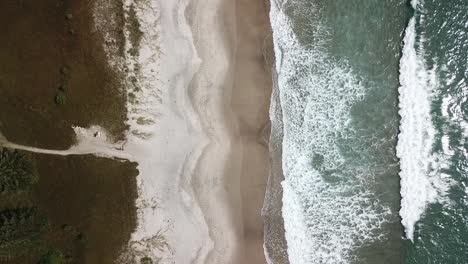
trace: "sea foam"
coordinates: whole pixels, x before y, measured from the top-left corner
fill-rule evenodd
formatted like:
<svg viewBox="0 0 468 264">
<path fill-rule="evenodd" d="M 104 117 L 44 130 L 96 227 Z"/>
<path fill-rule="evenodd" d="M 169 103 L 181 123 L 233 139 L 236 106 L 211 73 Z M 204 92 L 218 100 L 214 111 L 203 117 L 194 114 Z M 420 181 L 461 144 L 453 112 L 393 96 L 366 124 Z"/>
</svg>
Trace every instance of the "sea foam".
<svg viewBox="0 0 468 264">
<path fill-rule="evenodd" d="M 450 185 L 450 179 L 440 172 L 444 167 L 446 163 L 444 155 L 434 152 L 434 147 L 436 132 L 432 119 L 431 110 L 432 98 L 437 89 L 438 83 L 436 72 L 436 67 L 430 70 L 426 67 L 424 59 L 424 36 L 416 32 L 416 22 L 424 23 L 424 16 L 411 18 L 405 33 L 403 53 L 400 63 L 399 113 L 401 117 L 397 148 L 397 155 L 400 160 L 401 196 L 402 196 L 400 213 L 407 238 L 413 241 L 414 237 L 415 225 L 421 218 L 430 203 L 441 201 L 448 190 Z M 411 1 L 417 13 L 423 3 L 419 1 Z M 442 141 L 447 140 L 442 137 Z"/>
<path fill-rule="evenodd" d="M 338 61 L 327 54 L 326 48 L 328 32 L 318 18 L 311 22 L 308 29 L 314 37 L 314 42 L 309 47 L 302 44 L 293 30 L 294 25 L 285 9 L 291 6 L 300 12 L 303 1 L 272 1 L 270 17 L 272 25 L 281 105 L 283 112 L 284 135 L 283 142 L 283 169 L 285 179 L 282 184 L 283 188 L 283 215 L 290 263 L 351 263 L 354 259 L 354 251 L 364 244 L 379 238 L 379 230 L 391 213 L 389 209 L 380 205 L 368 186 L 373 176 L 364 169 L 349 165 L 340 150 L 340 142 L 351 142 L 356 135 L 351 126 L 351 107 L 365 95 L 366 90 L 344 60 Z M 309 6 L 303 15 L 312 19 L 317 15 Z"/>
</svg>

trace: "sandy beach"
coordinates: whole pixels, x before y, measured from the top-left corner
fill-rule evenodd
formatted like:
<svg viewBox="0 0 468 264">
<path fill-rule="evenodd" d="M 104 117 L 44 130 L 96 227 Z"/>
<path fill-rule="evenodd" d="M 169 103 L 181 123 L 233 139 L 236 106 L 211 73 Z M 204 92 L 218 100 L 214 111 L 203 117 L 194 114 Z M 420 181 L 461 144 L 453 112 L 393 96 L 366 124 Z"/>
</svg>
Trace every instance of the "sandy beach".
<svg viewBox="0 0 468 264">
<path fill-rule="evenodd" d="M 139 225 L 130 243 L 133 256 L 147 256 L 171 263 L 265 263 L 263 244 L 263 223 L 261 214 L 269 166 L 268 140 L 269 132 L 269 121 L 268 112 L 271 89 L 271 77 L 263 55 L 269 33 L 267 3 L 262 0 L 256 1 L 194 0 L 174 2 L 151 1 L 151 7 L 135 5 L 144 36 L 137 61 L 141 66 L 139 75 L 144 90 L 140 95 L 146 104 L 157 104 L 156 108 L 139 107 L 137 111 L 130 111 L 136 120 L 141 116 L 155 121 L 150 125 L 130 125 L 132 129 L 150 132 L 151 136 L 145 139 L 130 136 L 125 149 L 135 157 L 139 164 Z M 159 243 L 164 240 L 163 246 L 150 248 L 145 246 L 156 234 L 161 234 Z"/>
<path fill-rule="evenodd" d="M 266 263 L 263 251 L 263 223 L 261 215 L 269 166 L 267 142 L 269 134 L 269 123 L 268 112 L 271 89 L 271 77 L 263 55 L 268 40 L 269 28 L 267 12 L 267 3 L 263 1 L 192 1 L 189 15 L 196 48 L 202 62 L 190 88 L 196 110 L 201 118 L 201 122 L 209 141 L 201 156 L 192 182 L 210 232 L 210 236 L 214 243 L 212 249 L 203 263 Z M 208 186 L 202 182 L 211 182 Z M 217 168 L 214 164 L 221 164 Z"/>
</svg>

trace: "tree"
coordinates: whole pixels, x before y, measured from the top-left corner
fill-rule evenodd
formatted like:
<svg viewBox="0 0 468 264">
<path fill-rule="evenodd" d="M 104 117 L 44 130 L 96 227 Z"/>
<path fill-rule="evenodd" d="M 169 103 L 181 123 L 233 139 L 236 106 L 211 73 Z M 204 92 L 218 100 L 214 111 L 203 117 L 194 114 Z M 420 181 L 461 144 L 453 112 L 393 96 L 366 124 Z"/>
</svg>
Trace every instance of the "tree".
<svg viewBox="0 0 468 264">
<path fill-rule="evenodd" d="M 22 191 L 27 191 L 38 179 L 37 175 L 34 173 L 32 163 L 27 159 L 25 155 L 17 151 L 10 151 L 6 149 L 0 149 L 0 193 L 8 193 Z"/>
<path fill-rule="evenodd" d="M 19 252 L 24 250 L 28 250 L 37 245 L 41 240 L 48 228 L 48 221 L 43 217 L 39 216 L 35 208 L 16 208 L 14 209 L 7 209 L 0 212 L 0 254 L 3 253 Z"/>
</svg>

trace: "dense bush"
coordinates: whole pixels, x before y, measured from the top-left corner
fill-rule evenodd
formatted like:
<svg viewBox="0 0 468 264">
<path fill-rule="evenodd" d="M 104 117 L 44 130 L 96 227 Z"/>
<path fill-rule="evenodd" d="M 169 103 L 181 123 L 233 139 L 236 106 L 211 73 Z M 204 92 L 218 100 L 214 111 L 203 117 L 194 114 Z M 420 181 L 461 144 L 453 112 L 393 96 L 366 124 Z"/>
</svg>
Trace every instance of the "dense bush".
<svg viewBox="0 0 468 264">
<path fill-rule="evenodd" d="M 5 253 L 18 252 L 18 250 L 25 250 L 35 246 L 40 241 L 47 230 L 48 224 L 46 219 L 38 215 L 37 210 L 33 208 L 18 208 L 14 209 L 7 209 L 0 212 L 0 253 Z"/>
<path fill-rule="evenodd" d="M 65 257 L 64 256 L 60 251 L 56 250 L 50 250 L 43 256 L 41 258 L 38 263 L 39 264 L 62 264 L 66 263 Z"/>
<path fill-rule="evenodd" d="M 33 170 L 33 167 L 30 161 L 22 154 L 16 151 L 10 151 L 6 149 L 0 149 L 0 194 L 5 193 L 21 191 L 25 191 L 29 190 L 32 185 L 37 181 L 37 177 Z"/>
<path fill-rule="evenodd" d="M 55 103 L 58 105 L 65 105 L 67 100 L 67 99 L 66 95 L 64 91 L 59 90 L 56 95 L 55 98 Z"/>
<path fill-rule="evenodd" d="M 140 264 L 153 264 L 153 262 L 151 258 L 147 257 L 143 257 L 140 261 Z"/>
</svg>

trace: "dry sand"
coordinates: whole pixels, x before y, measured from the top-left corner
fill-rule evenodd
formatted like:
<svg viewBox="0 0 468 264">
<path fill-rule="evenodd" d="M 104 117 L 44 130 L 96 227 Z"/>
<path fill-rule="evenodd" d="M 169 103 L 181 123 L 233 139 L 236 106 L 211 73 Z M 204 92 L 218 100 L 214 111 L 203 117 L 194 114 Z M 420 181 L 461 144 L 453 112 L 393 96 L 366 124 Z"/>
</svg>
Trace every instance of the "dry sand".
<svg viewBox="0 0 468 264">
<path fill-rule="evenodd" d="M 269 32 L 267 4 L 264 0 L 247 1 L 207 0 L 154 1 L 136 7 L 144 34 L 138 63 L 142 65 L 140 78 L 144 84 L 140 100 L 146 103 L 148 107 L 140 107 L 141 111 L 130 111 L 130 116 L 143 116 L 147 119 L 155 119 L 154 125 L 131 125 L 132 129 L 149 132 L 151 136 L 147 139 L 130 138 L 125 150 L 134 154 L 139 162 L 140 177 L 139 226 L 134 234 L 132 250 L 139 256 L 148 255 L 169 263 L 265 263 L 263 244 L 263 225 L 261 214 L 269 166 L 268 140 L 269 121 L 268 112 L 271 89 L 271 77 L 263 55 Z M 167 248 L 147 250 L 146 245 L 157 235 L 161 229 Z M 157 206 L 148 206 L 156 196 L 158 201 Z M 151 72 L 158 72 L 152 80 Z M 158 103 L 157 109 L 149 108 Z"/>
</svg>

